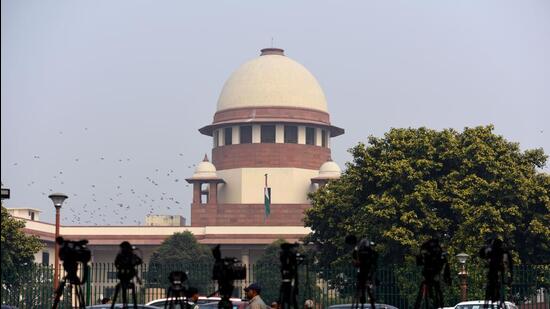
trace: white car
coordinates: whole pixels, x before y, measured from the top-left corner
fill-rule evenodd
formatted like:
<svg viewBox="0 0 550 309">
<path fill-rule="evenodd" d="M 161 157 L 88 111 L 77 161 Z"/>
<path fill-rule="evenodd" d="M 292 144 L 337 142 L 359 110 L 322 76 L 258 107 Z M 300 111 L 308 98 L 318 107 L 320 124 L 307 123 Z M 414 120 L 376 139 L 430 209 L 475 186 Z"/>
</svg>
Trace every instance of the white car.
<svg viewBox="0 0 550 309">
<path fill-rule="evenodd" d="M 483 309 L 487 308 L 492 309 L 518 309 L 518 308 L 514 303 L 506 301 L 504 303 L 504 308 L 500 306 L 500 302 L 493 302 L 489 301 L 487 302 L 484 300 L 476 300 L 474 301 L 470 301 L 462 302 L 458 304 L 453 308 L 458 309 Z"/>
<path fill-rule="evenodd" d="M 216 304 L 222 299 L 219 297 L 206 297 L 202 296 L 198 299 L 197 303 L 199 306 L 208 304 L 209 305 L 215 302 Z M 165 304 L 166 303 L 170 301 L 170 299 L 166 298 L 161 298 L 163 299 L 158 299 L 147 303 L 146 305 L 162 308 L 164 308 Z M 235 309 L 245 308 L 248 303 L 244 301 L 239 298 L 230 298 L 231 303 L 232 301 L 233 307 Z M 178 307 L 180 306 L 175 306 Z"/>
</svg>

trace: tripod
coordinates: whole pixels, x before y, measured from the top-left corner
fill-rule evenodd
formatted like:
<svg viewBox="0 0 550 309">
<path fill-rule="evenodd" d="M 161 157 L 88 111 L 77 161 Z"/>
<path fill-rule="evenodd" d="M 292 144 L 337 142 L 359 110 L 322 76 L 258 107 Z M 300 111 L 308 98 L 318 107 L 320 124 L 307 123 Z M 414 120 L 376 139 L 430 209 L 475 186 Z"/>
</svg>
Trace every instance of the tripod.
<svg viewBox="0 0 550 309">
<path fill-rule="evenodd" d="M 280 302 L 280 309 L 293 308 L 298 309 L 297 294 L 298 296 L 298 275 L 296 271 L 293 277 L 287 278 L 283 278 L 281 283 L 279 296 Z"/>
<path fill-rule="evenodd" d="M 55 297 L 52 309 L 57 309 L 66 284 L 68 279 L 69 285 L 69 290 L 71 290 L 73 285 L 75 287 L 76 299 L 78 308 L 83 309 L 86 307 L 84 296 L 82 290 L 82 281 L 77 277 L 76 272 L 72 273 L 72 272 L 64 276 L 59 285 L 56 289 L 55 293 Z"/>
<path fill-rule="evenodd" d="M 367 293 L 370 301 L 371 308 L 374 309 L 375 307 L 375 299 L 373 289 L 373 280 L 367 280 L 366 276 L 359 271 L 358 271 L 356 283 L 356 289 L 351 308 L 354 309 L 359 308 L 359 304 L 361 304 L 361 309 L 363 309 L 366 302 L 366 295 Z"/>
<path fill-rule="evenodd" d="M 420 309 L 423 299 L 424 301 L 424 308 L 429 309 L 435 308 L 439 308 L 443 307 L 443 294 L 439 282 L 432 278 L 428 279 L 424 279 L 421 283 L 415 302 L 414 309 Z M 430 300 L 432 301 L 430 304 Z"/>
<path fill-rule="evenodd" d="M 128 305 L 128 290 L 131 289 L 132 293 L 133 307 L 134 309 L 138 309 L 137 304 L 136 292 L 135 283 L 130 280 L 124 279 L 121 278 L 119 283 L 116 286 L 115 294 L 114 294 L 112 302 L 111 309 L 114 309 L 115 307 L 116 302 L 117 298 L 119 292 L 122 291 L 122 309 L 126 309 L 129 308 Z"/>
</svg>

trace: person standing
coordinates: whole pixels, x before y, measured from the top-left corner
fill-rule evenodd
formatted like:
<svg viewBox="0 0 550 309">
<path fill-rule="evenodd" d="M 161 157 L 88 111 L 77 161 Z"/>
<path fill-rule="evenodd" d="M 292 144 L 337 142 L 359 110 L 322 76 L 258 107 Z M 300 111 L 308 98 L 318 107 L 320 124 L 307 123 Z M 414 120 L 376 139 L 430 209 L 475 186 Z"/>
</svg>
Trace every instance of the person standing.
<svg viewBox="0 0 550 309">
<path fill-rule="evenodd" d="M 253 283 L 248 286 L 248 287 L 244 289 L 246 293 L 247 298 L 249 299 L 249 303 L 246 309 L 267 309 L 269 308 L 265 303 L 260 296 L 261 290 L 261 286 L 257 283 Z"/>
</svg>

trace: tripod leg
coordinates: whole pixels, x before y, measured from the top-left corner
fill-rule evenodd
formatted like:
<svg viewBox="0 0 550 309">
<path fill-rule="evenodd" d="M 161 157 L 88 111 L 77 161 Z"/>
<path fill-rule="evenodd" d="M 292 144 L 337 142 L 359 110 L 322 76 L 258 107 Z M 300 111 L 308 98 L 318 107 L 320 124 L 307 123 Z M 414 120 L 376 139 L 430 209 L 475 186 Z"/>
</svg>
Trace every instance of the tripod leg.
<svg viewBox="0 0 550 309">
<path fill-rule="evenodd" d="M 435 296 L 436 298 L 435 303 L 438 308 L 444 307 L 443 306 L 443 294 L 440 283 L 436 281 L 435 286 Z"/>
<path fill-rule="evenodd" d="M 115 294 L 114 294 L 112 302 L 111 309 L 114 309 L 116 302 L 118 294 L 119 293 L 121 288 L 121 284 L 119 282 L 116 286 L 115 290 Z"/>
<path fill-rule="evenodd" d="M 78 307 L 81 309 L 85 309 L 86 305 L 85 304 L 84 293 L 83 295 L 82 287 L 79 285 L 75 285 L 75 288 L 76 298 L 78 302 Z"/>
<path fill-rule="evenodd" d="M 371 306 L 371 308 L 375 309 L 375 299 L 373 289 L 371 285 L 367 285 L 367 292 Z"/>
<path fill-rule="evenodd" d="M 123 309 L 127 309 L 128 307 L 128 285 L 126 284 L 122 284 L 122 307 Z"/>
<path fill-rule="evenodd" d="M 60 298 L 63 293 L 66 282 L 64 278 L 59 284 L 55 292 L 55 297 L 52 309 L 57 309 L 58 306 L 60 301 Z"/>
<path fill-rule="evenodd" d="M 420 309 L 421 303 L 424 296 L 426 285 L 425 281 L 422 281 L 415 301 L 414 309 Z"/>
<path fill-rule="evenodd" d="M 136 287 L 134 283 L 132 283 L 132 285 L 131 283 L 132 291 L 133 305 L 134 309 L 138 309 L 137 302 Z"/>
</svg>

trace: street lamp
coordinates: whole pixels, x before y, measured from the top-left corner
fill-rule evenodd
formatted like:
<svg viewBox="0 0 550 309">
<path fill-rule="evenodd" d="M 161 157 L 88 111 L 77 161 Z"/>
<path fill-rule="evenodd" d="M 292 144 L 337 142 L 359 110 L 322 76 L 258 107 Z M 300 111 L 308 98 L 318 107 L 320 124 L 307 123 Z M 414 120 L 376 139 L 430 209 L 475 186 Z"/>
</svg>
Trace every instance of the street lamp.
<svg viewBox="0 0 550 309">
<path fill-rule="evenodd" d="M 67 195 L 60 193 L 55 193 L 48 196 L 53 202 L 56 212 L 55 235 L 56 240 L 59 236 L 60 222 L 60 210 L 63 203 L 68 197 Z M 59 271 L 59 245 L 55 240 L 54 263 L 54 289 L 57 289 L 58 285 L 59 277 L 58 273 Z"/>
<path fill-rule="evenodd" d="M 466 270 L 466 262 L 469 257 L 469 255 L 465 253 L 460 253 L 456 255 L 456 256 L 458 260 L 461 265 L 461 268 L 458 274 L 460 279 L 461 299 L 463 301 L 467 301 L 467 287 L 468 289 L 467 278 L 468 274 Z"/>
</svg>

